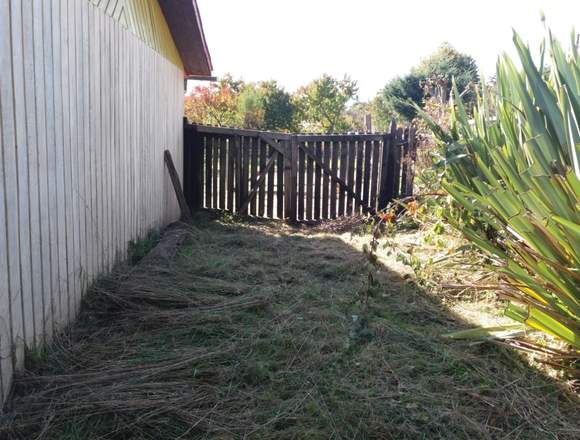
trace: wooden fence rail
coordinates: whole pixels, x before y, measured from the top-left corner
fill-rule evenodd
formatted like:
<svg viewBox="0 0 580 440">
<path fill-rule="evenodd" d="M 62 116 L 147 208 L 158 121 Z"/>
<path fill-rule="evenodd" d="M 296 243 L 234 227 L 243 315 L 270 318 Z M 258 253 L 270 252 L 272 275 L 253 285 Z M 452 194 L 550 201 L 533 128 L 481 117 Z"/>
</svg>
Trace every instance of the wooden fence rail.
<svg viewBox="0 0 580 440">
<path fill-rule="evenodd" d="M 363 213 L 373 213 L 387 205 L 392 199 L 411 195 L 413 184 L 413 159 L 416 155 L 413 128 L 399 128 L 393 123 L 388 133 L 359 134 L 294 134 L 191 125 L 186 124 L 184 134 L 184 191 L 191 210 L 203 208 L 243 213 L 253 216 L 286 219 L 292 221 L 316 220 Z"/>
</svg>

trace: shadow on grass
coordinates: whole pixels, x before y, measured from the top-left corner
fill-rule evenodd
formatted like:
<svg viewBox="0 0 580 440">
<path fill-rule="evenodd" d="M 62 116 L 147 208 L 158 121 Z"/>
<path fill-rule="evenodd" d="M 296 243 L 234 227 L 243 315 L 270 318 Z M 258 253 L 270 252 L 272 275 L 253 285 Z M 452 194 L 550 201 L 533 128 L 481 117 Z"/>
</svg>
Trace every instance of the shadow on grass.
<svg viewBox="0 0 580 440">
<path fill-rule="evenodd" d="M 440 339 L 441 334 L 466 326 L 457 316 L 452 316 L 434 298 L 384 265 L 374 275 L 381 285 L 365 305 L 368 264 L 364 255 L 349 244 L 346 236 L 302 232 L 277 223 L 213 220 L 202 213 L 198 217 L 174 260 L 122 268 L 99 284 L 88 296 L 78 323 L 60 338 L 19 377 L 0 430 L 1 438 L 96 439 L 244 439 L 380 439 L 579 438 L 577 409 L 552 382 L 524 364 L 509 350 L 484 344 L 472 345 Z"/>
</svg>

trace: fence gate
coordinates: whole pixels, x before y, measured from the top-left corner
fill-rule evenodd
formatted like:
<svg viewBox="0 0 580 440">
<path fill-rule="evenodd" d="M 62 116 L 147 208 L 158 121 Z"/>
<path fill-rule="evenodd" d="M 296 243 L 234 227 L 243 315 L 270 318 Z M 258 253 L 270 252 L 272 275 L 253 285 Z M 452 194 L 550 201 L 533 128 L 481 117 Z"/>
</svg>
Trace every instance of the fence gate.
<svg viewBox="0 0 580 440">
<path fill-rule="evenodd" d="M 392 123 L 390 133 L 360 134 L 293 134 L 190 125 L 185 124 L 184 139 L 184 191 L 191 210 L 203 208 L 245 213 L 254 216 L 302 221 L 334 218 L 340 216 L 374 212 L 383 207 L 392 199 L 411 195 L 413 182 L 413 164 L 415 157 L 415 146 L 413 128 L 398 128 Z"/>
</svg>

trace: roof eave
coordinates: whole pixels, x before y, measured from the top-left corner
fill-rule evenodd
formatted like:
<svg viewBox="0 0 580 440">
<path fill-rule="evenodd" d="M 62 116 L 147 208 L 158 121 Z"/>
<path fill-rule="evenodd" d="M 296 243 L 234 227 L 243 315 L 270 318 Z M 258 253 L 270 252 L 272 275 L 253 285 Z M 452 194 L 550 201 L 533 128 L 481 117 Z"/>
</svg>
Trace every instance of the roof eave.
<svg viewBox="0 0 580 440">
<path fill-rule="evenodd" d="M 163 12 L 173 38 L 174 42 L 182 60 L 186 76 L 211 76 L 213 68 L 209 51 L 207 45 L 198 6 L 196 0 L 159 0 L 159 4 Z"/>
</svg>

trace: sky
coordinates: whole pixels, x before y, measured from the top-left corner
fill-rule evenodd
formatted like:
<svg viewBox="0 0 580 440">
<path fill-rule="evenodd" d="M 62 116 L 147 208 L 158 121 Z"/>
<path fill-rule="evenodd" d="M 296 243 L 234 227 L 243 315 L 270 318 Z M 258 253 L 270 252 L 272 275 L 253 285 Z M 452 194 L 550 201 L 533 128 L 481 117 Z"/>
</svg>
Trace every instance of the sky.
<svg viewBox="0 0 580 440">
<path fill-rule="evenodd" d="M 393 77 L 406 74 L 415 65 L 434 51 L 444 42 L 449 42 L 457 49 L 472 56 L 485 76 L 493 75 L 498 55 L 503 52 L 513 54 L 512 29 L 516 29 L 533 48 L 538 47 L 544 35 L 544 28 L 540 19 L 540 11 L 544 11 L 547 23 L 555 34 L 569 46 L 571 28 L 580 29 L 580 0 L 381 0 L 197 0 L 207 41 L 214 66 L 214 75 L 219 77 L 229 72 L 236 78 L 254 81 L 275 79 L 290 92 L 325 73 L 341 78 L 346 74 L 359 82 L 359 100 L 369 100 Z"/>
</svg>

